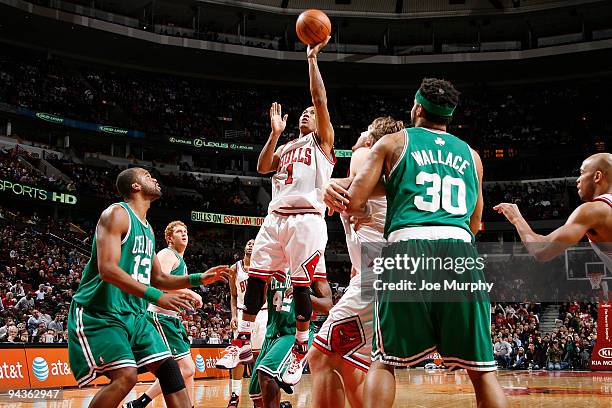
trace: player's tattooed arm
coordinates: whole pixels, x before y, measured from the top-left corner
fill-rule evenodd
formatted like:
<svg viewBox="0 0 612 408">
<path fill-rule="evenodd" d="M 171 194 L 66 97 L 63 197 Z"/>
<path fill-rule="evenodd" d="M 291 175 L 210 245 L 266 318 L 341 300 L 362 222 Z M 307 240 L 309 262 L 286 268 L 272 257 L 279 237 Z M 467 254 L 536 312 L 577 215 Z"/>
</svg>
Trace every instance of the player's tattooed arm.
<svg viewBox="0 0 612 408">
<path fill-rule="evenodd" d="M 313 104 L 316 112 L 316 125 L 317 129 L 316 133 L 322 148 L 326 155 L 331 158 L 334 144 L 334 130 L 332 126 L 327 104 L 327 99 L 325 86 L 318 66 L 317 55 L 321 49 L 325 47 L 329 41 L 331 37 L 328 37 L 325 41 L 312 47 L 308 45 L 307 53 L 309 69 L 310 90 Z"/>
<path fill-rule="evenodd" d="M 230 268 L 229 280 L 230 296 L 231 318 L 230 327 L 232 330 L 236 330 L 238 326 L 237 311 L 237 292 L 236 283 L 237 271 L 235 265 Z"/>
<path fill-rule="evenodd" d="M 103 212 L 96 228 L 96 238 L 98 269 L 100 277 L 103 281 L 110 283 L 125 292 L 141 298 L 145 298 L 145 291 L 149 287 L 131 277 L 131 274 L 123 270 L 119 267 L 119 263 L 121 256 L 121 244 L 122 238 L 128 232 L 129 226 L 129 217 L 126 211 L 119 206 L 111 206 Z M 164 294 L 158 300 L 157 304 L 171 310 L 191 309 L 191 306 L 187 298 L 177 294 Z M 154 267 L 156 258 L 154 258 Z M 159 269 L 159 262 L 157 266 Z"/>
<path fill-rule="evenodd" d="M 328 282 L 325 280 L 316 280 L 311 286 L 315 294 L 310 296 L 312 304 L 313 310 L 317 313 L 324 314 L 328 314 L 330 310 L 333 306 L 332 296 L 332 292 Z"/>
<path fill-rule="evenodd" d="M 484 206 L 483 191 L 482 192 L 483 174 L 483 167 L 481 159 L 478 153 L 474 150 L 472 150 L 478 178 L 478 195 L 476 205 L 473 213 L 470 218 L 470 229 L 475 237 L 479 231 L 481 226 L 482 214 Z"/>
<path fill-rule="evenodd" d="M 501 203 L 493 207 L 498 213 L 502 214 L 515 226 L 520 237 L 529 252 L 539 261 L 547 261 L 563 253 L 569 246 L 577 244 L 588 232 L 596 230 L 600 221 L 606 217 L 609 207 L 606 203 L 594 201 L 582 204 L 572 213 L 564 225 L 547 235 L 541 235 L 534 232 L 521 214 L 516 204 L 506 203 Z"/>
<path fill-rule="evenodd" d="M 276 146 L 280 137 L 286 126 L 288 114 L 282 115 L 282 106 L 275 101 L 270 108 L 271 133 L 258 158 L 257 169 L 258 173 L 263 174 L 267 174 L 271 172 L 277 171 L 280 160 L 280 155 L 282 150 L 282 146 L 277 148 Z"/>
</svg>

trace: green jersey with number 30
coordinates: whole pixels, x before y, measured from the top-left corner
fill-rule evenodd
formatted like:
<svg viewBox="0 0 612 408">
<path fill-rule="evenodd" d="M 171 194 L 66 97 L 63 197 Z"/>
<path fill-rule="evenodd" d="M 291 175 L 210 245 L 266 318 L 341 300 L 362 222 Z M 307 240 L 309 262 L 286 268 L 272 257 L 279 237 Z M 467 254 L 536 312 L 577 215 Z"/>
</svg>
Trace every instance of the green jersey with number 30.
<svg viewBox="0 0 612 408">
<path fill-rule="evenodd" d="M 92 311 L 122 314 L 129 313 L 146 313 L 147 301 L 123 291 L 113 284 L 103 281 L 100 277 L 98 267 L 96 238 L 94 235 L 90 259 L 84 269 L 79 287 L 73 298 L 74 301 Z M 125 202 L 113 204 L 119 205 L 125 209 L 129 216 L 129 229 L 121 243 L 121 254 L 118 266 L 132 278 L 146 285 L 150 285 L 151 269 L 154 255 L 155 243 L 155 236 L 149 223 L 145 225 Z"/>
<path fill-rule="evenodd" d="M 471 215 L 474 211 L 478 196 L 478 178 L 472 152 L 468 144 L 451 134 L 419 127 L 405 129 L 405 144 L 404 151 L 385 182 L 387 201 L 387 211 L 385 227 L 385 238 L 394 231 L 407 227 L 424 226 L 454 226 L 463 228 L 472 234 L 469 227 Z"/>
</svg>

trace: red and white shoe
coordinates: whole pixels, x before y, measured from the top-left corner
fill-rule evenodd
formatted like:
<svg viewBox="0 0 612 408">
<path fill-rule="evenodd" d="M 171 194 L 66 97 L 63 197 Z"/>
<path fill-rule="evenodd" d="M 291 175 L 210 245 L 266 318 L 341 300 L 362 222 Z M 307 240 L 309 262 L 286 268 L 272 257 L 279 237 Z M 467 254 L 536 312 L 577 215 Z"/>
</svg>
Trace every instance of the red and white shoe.
<svg viewBox="0 0 612 408">
<path fill-rule="evenodd" d="M 306 356 L 308 348 L 308 343 L 301 344 L 295 343 L 292 349 L 291 355 L 288 366 L 281 378 L 282 382 L 288 385 L 295 385 L 300 381 L 306 361 Z"/>
<path fill-rule="evenodd" d="M 249 363 L 253 361 L 253 354 L 250 342 L 246 342 L 241 348 L 240 344 L 243 342 L 237 341 L 233 341 L 231 346 L 226 348 L 223 353 L 223 357 L 216 362 L 216 368 L 225 369 L 231 369 L 235 368 L 238 364 L 243 363 Z"/>
</svg>

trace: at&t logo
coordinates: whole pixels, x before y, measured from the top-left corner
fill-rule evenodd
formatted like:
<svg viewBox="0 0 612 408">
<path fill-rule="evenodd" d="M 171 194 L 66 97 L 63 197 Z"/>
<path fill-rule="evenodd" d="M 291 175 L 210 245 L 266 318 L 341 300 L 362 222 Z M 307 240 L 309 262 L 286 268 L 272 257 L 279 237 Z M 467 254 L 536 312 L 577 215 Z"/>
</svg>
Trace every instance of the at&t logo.
<svg viewBox="0 0 612 408">
<path fill-rule="evenodd" d="M 197 354 L 195 359 L 196 369 L 197 367 L 198 371 L 203 372 L 206 370 L 206 366 L 205 361 L 201 355 L 199 354 Z"/>
<path fill-rule="evenodd" d="M 35 377 L 40 381 L 44 381 L 48 378 L 49 374 L 49 367 L 47 362 L 44 358 L 40 357 L 36 357 L 33 361 L 32 365 L 32 369 Z"/>
</svg>

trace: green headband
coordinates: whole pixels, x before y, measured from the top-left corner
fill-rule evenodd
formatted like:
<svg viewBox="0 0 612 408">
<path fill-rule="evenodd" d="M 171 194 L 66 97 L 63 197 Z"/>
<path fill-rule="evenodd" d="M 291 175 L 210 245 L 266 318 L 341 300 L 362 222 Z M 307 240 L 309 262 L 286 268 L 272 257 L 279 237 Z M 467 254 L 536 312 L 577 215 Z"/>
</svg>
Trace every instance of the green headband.
<svg viewBox="0 0 612 408">
<path fill-rule="evenodd" d="M 416 93 L 415 98 L 416 102 L 421 105 L 426 111 L 438 116 L 445 117 L 451 117 L 453 114 L 456 107 L 450 107 L 436 104 L 430 101 L 424 97 L 419 89 Z"/>
</svg>

